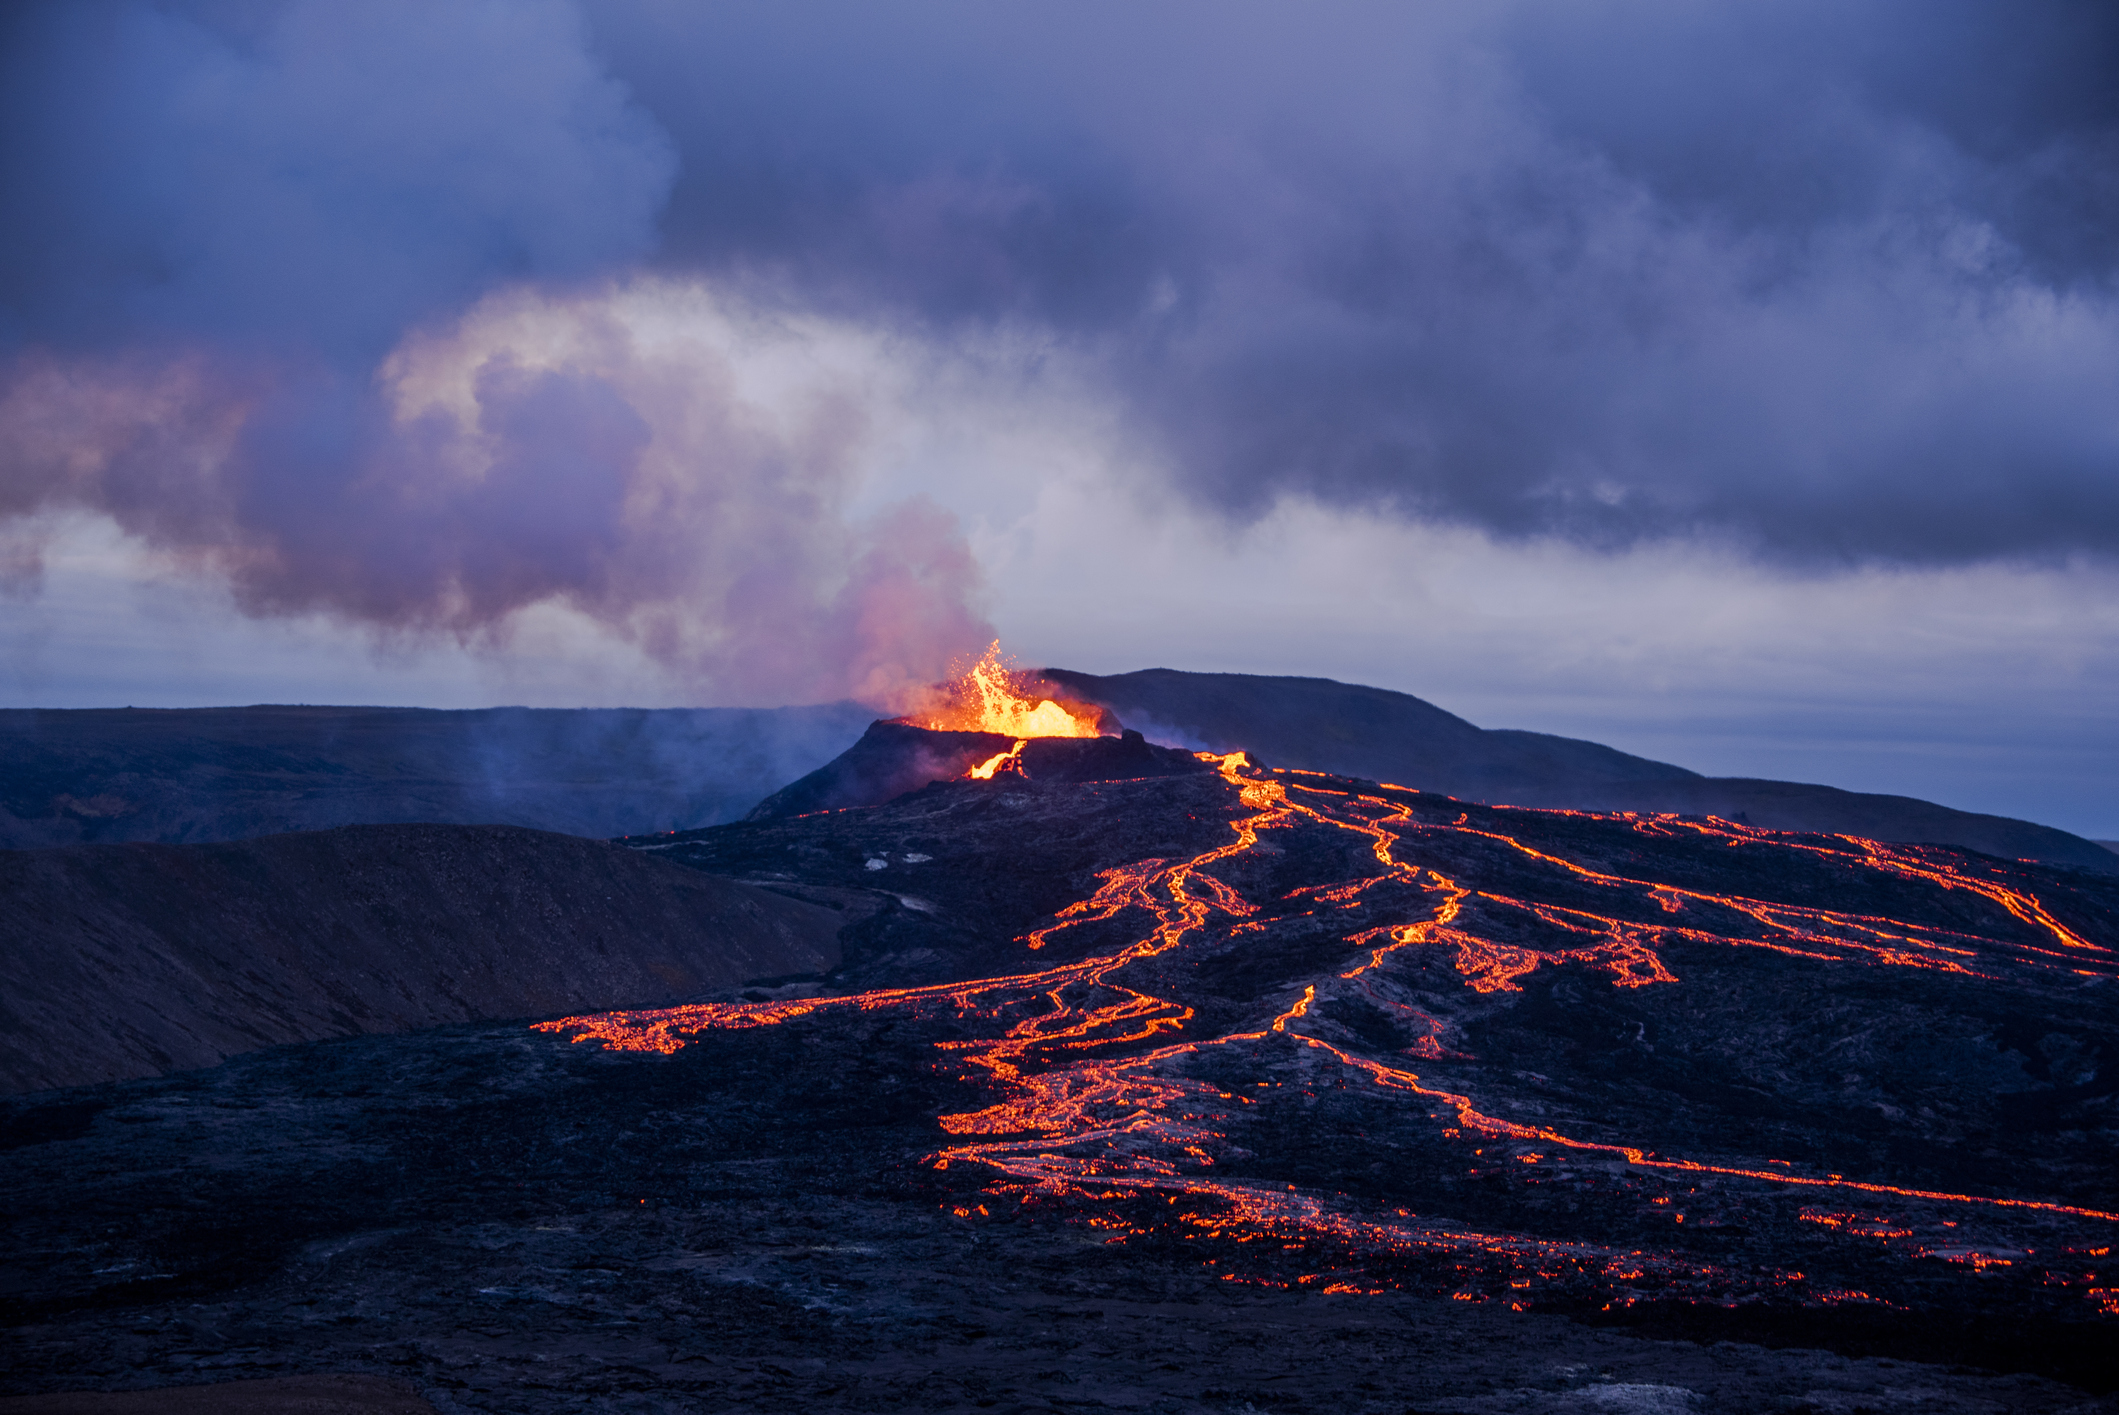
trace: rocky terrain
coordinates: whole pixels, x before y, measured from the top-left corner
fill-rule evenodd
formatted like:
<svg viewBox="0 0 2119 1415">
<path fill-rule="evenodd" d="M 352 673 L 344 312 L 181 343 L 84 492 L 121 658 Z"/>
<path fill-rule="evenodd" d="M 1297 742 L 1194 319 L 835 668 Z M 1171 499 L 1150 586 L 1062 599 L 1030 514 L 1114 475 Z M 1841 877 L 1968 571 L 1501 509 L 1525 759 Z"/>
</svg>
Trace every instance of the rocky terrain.
<svg viewBox="0 0 2119 1415">
<path fill-rule="evenodd" d="M 838 965 L 689 1004 L 272 1048 L 189 1074 L 16 1098 L 3 1110 L 10 1176 L 1 1277 L 15 1394 L 337 1371 L 406 1377 L 439 1409 L 1032 1409 L 1456 1411 L 2113 1410 L 2114 1367 L 2119 881 L 2091 872 L 1694 820 L 1514 810 L 1230 760 L 1184 774 L 1108 780 L 1013 775 L 935 784 L 883 806 L 768 819 L 634 842 L 702 874 L 847 902 Z"/>
<path fill-rule="evenodd" d="M 0 854 L 0 1091 L 34 1090 L 200 1067 L 261 1046 L 486 1018 L 531 1017 L 573 1008 L 680 999 L 771 973 L 812 973 L 836 964 L 839 910 L 674 867 L 658 857 L 597 842 L 507 827 L 363 826 L 208 846 L 100 845 Z"/>
<path fill-rule="evenodd" d="M 933 783 L 961 777 L 974 770 L 1005 771 L 1010 778 L 1058 783 L 1208 773 L 1213 769 L 1192 752 L 1149 744 L 1140 733 L 1128 730 L 1114 736 L 1088 739 L 1040 738 L 1021 740 L 993 732 L 928 730 L 894 721 L 877 721 L 845 753 L 759 803 L 744 819 L 760 821 L 824 811 L 882 805 Z"/>
<path fill-rule="evenodd" d="M 1614 1412 L 2090 1414 L 2119 1403 L 2046 1376 L 1978 1369 L 2025 1356 L 1851 1322 L 1773 1332 L 1609 1325 L 1402 1290 L 1360 1296 L 1220 1281 L 1199 1253 L 1121 1241 L 1065 1204 L 996 1206 L 977 1173 L 923 1164 L 937 1141 L 934 1115 L 966 1105 L 923 1038 L 883 1024 L 827 1037 L 798 1026 L 709 1035 L 674 1055 L 609 1054 L 517 1027 L 478 1025 L 253 1053 L 208 1071 L 7 1103 L 9 1180 L 0 1276 L 0 1394 L 179 1386 L 324 1372 L 400 1377 L 444 1413 L 638 1410 L 1328 1412 L 1368 1415 L 1609 1415 Z"/>
</svg>

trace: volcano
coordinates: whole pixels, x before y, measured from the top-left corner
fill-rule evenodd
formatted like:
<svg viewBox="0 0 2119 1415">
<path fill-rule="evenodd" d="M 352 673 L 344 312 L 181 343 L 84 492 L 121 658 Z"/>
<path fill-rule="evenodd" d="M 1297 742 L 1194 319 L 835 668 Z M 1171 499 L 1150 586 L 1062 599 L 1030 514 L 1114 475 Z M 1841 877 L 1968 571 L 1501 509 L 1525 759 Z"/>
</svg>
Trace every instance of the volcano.
<svg viewBox="0 0 2119 1415">
<path fill-rule="evenodd" d="M 857 743 L 874 711 L 844 703 L 805 708 L 612 710 L 498 709 L 471 711 L 312 707 L 0 711 L 0 848 L 22 849 L 86 843 L 202 843 L 360 824 L 502 824 L 595 837 L 705 826 L 741 818 L 771 800 L 768 814 L 872 804 L 960 771 L 959 753 L 897 778 L 874 773 L 906 762 Z M 1780 830 L 1846 833 L 1900 843 L 1932 843 L 2119 874 L 2119 856 L 2102 845 L 2041 824 L 1947 808 L 1928 801 L 1781 781 L 1712 777 L 1589 742 L 1536 732 L 1484 729 L 1409 694 L 1322 679 L 1150 670 L 1103 677 L 1055 668 L 1009 675 L 994 650 L 940 698 L 898 725 L 988 733 L 1008 743 L 1057 736 L 1115 736 L 1129 723 L 1158 744 L 1250 753 L 1254 760 L 1393 782 L 1492 804 L 1710 815 Z M 789 782 L 819 769 L 826 774 L 789 796 Z"/>
<path fill-rule="evenodd" d="M 1060 1408 L 1496 1410 L 1883 1408 L 1908 1388 L 1947 1408 L 2072 1409 L 2119 1383 L 2112 1361 L 2119 882 L 2095 872 L 1698 818 L 1515 808 L 1108 736 L 964 742 L 901 723 L 874 747 L 968 764 L 883 804 L 799 812 L 630 842 L 663 860 L 759 890 L 848 902 L 830 971 L 760 979 L 682 1004 L 268 1049 L 205 1071 L 18 1099 L 3 1112 L 12 1162 L 0 1293 L 14 1331 L 14 1390 L 341 1371 L 401 1375 L 463 1409 L 571 1409 L 581 1398 L 820 1409 Z"/>
</svg>

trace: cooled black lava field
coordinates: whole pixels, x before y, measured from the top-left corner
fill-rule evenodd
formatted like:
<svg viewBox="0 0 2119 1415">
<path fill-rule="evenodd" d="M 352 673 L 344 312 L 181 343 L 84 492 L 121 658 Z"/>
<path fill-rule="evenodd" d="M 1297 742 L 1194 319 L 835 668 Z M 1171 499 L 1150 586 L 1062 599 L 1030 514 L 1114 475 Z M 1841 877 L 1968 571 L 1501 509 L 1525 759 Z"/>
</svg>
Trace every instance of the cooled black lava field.
<svg viewBox="0 0 2119 1415">
<path fill-rule="evenodd" d="M 406 1374 L 442 1409 L 1858 1410 L 2104 1410 L 2118 1378 L 2119 880 L 1943 850 L 1755 831 L 1714 821 L 1513 810 L 1230 760 L 1146 781 L 950 781 L 880 806 L 635 841 L 680 862 L 845 907 L 842 968 L 680 1008 L 285 1047 L 183 1075 L 10 1102 L 6 1283 L 9 1391 L 127 1387 L 328 1369 Z"/>
</svg>

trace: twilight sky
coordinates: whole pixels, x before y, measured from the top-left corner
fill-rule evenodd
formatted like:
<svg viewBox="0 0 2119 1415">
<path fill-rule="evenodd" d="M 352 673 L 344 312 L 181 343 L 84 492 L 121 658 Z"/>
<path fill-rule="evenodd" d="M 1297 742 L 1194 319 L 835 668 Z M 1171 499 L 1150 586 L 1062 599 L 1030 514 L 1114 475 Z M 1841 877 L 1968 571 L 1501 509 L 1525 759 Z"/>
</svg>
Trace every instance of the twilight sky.
<svg viewBox="0 0 2119 1415">
<path fill-rule="evenodd" d="M 1317 674 L 1411 690 L 1480 723 L 1578 734 L 1710 772 L 1830 781 L 2119 836 L 2119 19 L 2109 4 L 1752 0 L 1455 4 L 510 3 L 69 0 L 0 16 L 0 705 L 281 701 L 752 704 L 890 695 L 997 633 L 1021 660 L 1106 672 L 1149 666 Z"/>
</svg>

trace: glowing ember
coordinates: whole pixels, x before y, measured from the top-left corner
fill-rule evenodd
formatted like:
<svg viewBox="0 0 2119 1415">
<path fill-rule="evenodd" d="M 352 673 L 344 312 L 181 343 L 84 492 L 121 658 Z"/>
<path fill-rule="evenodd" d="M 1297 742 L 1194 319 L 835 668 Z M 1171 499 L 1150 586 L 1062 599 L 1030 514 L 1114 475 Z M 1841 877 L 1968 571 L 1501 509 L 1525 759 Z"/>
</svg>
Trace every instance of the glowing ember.
<svg viewBox="0 0 2119 1415">
<path fill-rule="evenodd" d="M 1047 737 L 1087 738 L 1101 735 L 1095 712 L 1076 713 L 1049 698 L 1038 695 L 1035 676 L 1007 666 L 997 639 L 974 665 L 942 689 L 942 704 L 936 708 L 911 714 L 905 720 L 931 730 L 980 731 L 1023 739 Z M 993 770 L 981 768 L 978 774 L 989 779 Z"/>
</svg>

